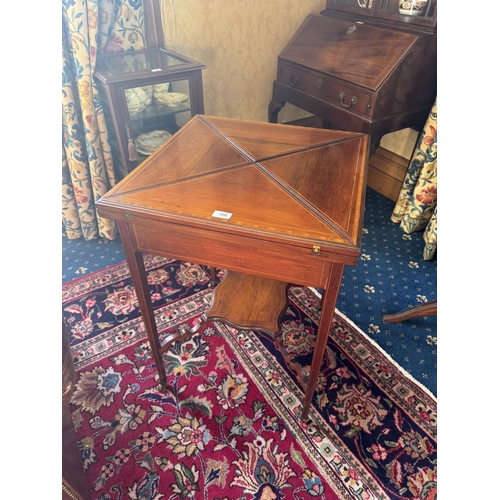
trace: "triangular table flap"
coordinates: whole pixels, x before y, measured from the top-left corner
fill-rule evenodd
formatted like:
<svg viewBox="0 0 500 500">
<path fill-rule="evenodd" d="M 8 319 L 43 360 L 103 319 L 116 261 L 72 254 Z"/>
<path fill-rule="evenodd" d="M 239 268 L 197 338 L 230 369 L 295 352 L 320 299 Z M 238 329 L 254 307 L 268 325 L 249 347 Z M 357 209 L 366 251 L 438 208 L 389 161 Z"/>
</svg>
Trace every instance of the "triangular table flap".
<svg viewBox="0 0 500 500">
<path fill-rule="evenodd" d="M 133 190 L 141 190 L 205 174 L 213 171 L 247 163 L 248 159 L 221 138 L 218 133 L 197 115 L 120 183 L 118 189 L 114 189 L 112 195 L 129 191 L 129 185 L 133 185 Z"/>
<path fill-rule="evenodd" d="M 257 161 L 268 157 L 299 150 L 303 148 L 352 136 L 352 132 L 296 126 L 241 120 L 234 120 L 222 117 L 205 116 L 206 121 L 213 125 L 244 151 Z"/>
<path fill-rule="evenodd" d="M 140 192 L 123 193 L 120 197 L 120 203 L 132 210 L 136 206 L 157 212 L 162 216 L 174 215 L 213 222 L 220 226 L 222 219 L 212 216 L 216 211 L 230 213 L 231 217 L 223 222 L 230 225 L 253 230 L 270 231 L 275 236 L 280 233 L 301 237 L 316 238 L 332 242 L 352 243 L 339 232 L 319 219 L 294 197 L 289 194 L 254 165 L 248 165 L 240 168 L 213 173 L 209 175 L 149 189 L 146 197 Z"/>
<path fill-rule="evenodd" d="M 352 219 L 351 209 L 357 196 L 361 196 L 363 186 L 359 184 L 360 174 L 365 165 L 352 159 L 362 157 L 363 148 L 367 147 L 365 137 L 361 136 L 340 142 L 315 148 L 305 151 L 266 160 L 261 165 L 281 182 L 291 189 L 312 209 L 320 213 L 327 219 L 327 223 L 340 228 L 348 234 L 350 238 L 355 239 L 358 233 L 357 218 Z M 289 168 L 292 163 L 295 168 Z"/>
</svg>

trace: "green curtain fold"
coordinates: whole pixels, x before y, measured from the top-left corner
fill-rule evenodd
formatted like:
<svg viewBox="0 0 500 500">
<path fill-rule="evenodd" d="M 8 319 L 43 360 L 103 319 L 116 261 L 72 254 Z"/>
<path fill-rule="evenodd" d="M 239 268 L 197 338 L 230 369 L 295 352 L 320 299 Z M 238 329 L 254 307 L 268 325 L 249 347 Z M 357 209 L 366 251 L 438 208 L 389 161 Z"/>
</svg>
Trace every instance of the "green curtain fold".
<svg viewBox="0 0 500 500">
<path fill-rule="evenodd" d="M 145 48 L 144 29 L 144 17 L 142 0 L 63 0 L 62 6 L 62 220 L 64 229 L 69 239 L 83 238 L 89 240 L 101 237 L 115 239 L 117 231 L 114 221 L 98 217 L 94 205 L 117 181 L 114 171 L 110 144 L 99 93 L 94 80 L 96 54 Z"/>
<path fill-rule="evenodd" d="M 425 125 L 418 139 L 391 217 L 392 222 L 399 223 L 403 231 L 408 234 L 423 231 L 423 239 L 425 244 L 423 254 L 424 260 L 433 260 L 437 247 L 437 98 L 436 98 Z"/>
</svg>

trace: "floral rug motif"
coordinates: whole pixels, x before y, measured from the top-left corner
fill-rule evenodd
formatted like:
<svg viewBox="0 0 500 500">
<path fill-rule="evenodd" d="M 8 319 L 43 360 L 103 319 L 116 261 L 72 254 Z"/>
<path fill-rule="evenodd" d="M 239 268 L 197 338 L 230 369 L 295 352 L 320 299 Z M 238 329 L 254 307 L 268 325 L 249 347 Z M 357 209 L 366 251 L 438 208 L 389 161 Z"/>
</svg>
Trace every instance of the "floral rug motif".
<svg viewBox="0 0 500 500">
<path fill-rule="evenodd" d="M 347 318 L 336 311 L 326 354 L 307 423 L 299 419 L 304 392 L 271 341 L 259 332 L 240 331 L 218 323 L 210 323 L 188 340 L 174 343 L 164 357 L 170 391 L 158 392 L 156 371 L 126 262 L 63 284 L 63 316 L 68 327 L 77 374 L 71 409 L 92 500 L 130 499 L 134 500 L 185 499 L 223 500 L 264 499 L 435 499 L 437 488 L 436 398 L 408 375 Z M 208 267 L 147 255 L 148 282 L 161 337 L 181 325 L 193 325 L 211 302 Z M 313 289 L 297 287 L 290 289 L 289 304 L 282 328 L 286 346 L 308 373 L 319 315 L 320 296 Z"/>
</svg>

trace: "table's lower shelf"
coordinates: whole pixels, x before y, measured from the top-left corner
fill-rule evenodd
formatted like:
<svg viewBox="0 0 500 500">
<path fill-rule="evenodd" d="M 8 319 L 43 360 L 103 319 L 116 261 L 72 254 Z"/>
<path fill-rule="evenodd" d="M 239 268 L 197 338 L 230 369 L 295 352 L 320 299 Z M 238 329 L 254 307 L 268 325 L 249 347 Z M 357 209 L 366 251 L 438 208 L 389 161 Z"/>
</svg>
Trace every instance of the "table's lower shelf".
<svg viewBox="0 0 500 500">
<path fill-rule="evenodd" d="M 302 387 L 306 390 L 308 378 L 301 365 L 293 361 L 284 345 L 281 328 L 282 318 L 288 306 L 288 290 L 291 285 L 283 282 L 235 272 L 225 271 L 225 275 L 223 280 L 214 291 L 211 308 L 202 317 L 202 324 L 211 321 L 220 321 L 240 330 L 250 330 L 262 332 L 270 336 L 281 353 L 289 369 L 295 372 Z M 195 330 L 199 329 L 198 325 Z"/>
<path fill-rule="evenodd" d="M 239 329 L 263 331 L 268 334 L 274 339 L 281 334 L 280 320 L 287 308 L 287 292 L 289 285 L 283 282 L 235 272 L 226 271 L 221 283 L 215 288 L 210 309 L 202 317 L 204 321 L 220 321 Z"/>
<path fill-rule="evenodd" d="M 199 331 L 202 325 L 208 322 L 215 321 L 223 322 L 234 328 L 245 330 L 261 331 L 271 336 L 274 341 L 281 341 L 281 318 L 285 312 L 288 304 L 288 289 L 290 285 L 284 282 L 225 270 L 222 282 L 214 288 L 211 306 L 208 311 L 201 316 L 201 321 L 192 328 L 181 327 L 164 339 L 160 348 L 160 354 L 166 353 L 173 341 L 182 340 Z M 214 275 L 211 282 L 215 282 Z"/>
</svg>

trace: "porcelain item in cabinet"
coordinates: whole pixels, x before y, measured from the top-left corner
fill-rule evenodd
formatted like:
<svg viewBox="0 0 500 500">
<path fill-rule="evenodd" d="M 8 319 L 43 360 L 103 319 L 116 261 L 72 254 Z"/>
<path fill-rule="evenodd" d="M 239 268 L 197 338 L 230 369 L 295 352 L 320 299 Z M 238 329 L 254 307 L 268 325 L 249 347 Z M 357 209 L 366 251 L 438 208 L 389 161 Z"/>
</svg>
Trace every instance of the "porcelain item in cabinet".
<svg viewBox="0 0 500 500">
<path fill-rule="evenodd" d="M 408 0 L 404 1 L 399 1 L 399 13 L 404 15 L 415 16 L 420 16 L 424 15 L 427 5 L 427 0 Z"/>
</svg>

